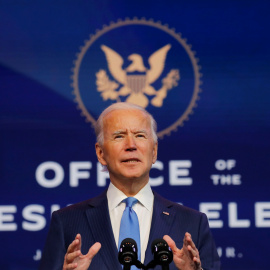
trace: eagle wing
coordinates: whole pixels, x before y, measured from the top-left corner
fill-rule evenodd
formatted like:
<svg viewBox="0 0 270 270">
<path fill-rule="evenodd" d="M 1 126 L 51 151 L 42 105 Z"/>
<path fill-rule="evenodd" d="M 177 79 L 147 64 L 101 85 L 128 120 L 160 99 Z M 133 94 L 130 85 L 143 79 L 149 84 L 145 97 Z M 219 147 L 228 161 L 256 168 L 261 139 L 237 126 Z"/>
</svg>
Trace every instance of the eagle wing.
<svg viewBox="0 0 270 270">
<path fill-rule="evenodd" d="M 124 62 L 122 57 L 116 52 L 110 48 L 104 45 L 101 45 L 101 48 L 105 54 L 109 70 L 112 76 L 119 82 L 123 84 L 126 84 L 126 72 L 122 69 L 123 63 Z"/>
<path fill-rule="evenodd" d="M 148 61 L 150 66 L 150 70 L 147 73 L 147 82 L 150 84 L 157 80 L 161 74 L 164 68 L 167 53 L 171 47 L 171 46 L 172 45 L 168 44 L 166 45 L 155 52 L 149 57 Z"/>
</svg>

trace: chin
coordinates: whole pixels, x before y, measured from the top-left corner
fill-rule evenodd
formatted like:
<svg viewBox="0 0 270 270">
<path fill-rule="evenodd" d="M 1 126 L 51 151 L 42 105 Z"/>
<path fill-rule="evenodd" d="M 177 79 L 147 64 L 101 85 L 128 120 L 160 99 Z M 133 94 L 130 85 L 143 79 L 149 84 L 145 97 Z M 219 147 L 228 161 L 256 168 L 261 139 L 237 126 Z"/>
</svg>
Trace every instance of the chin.
<svg viewBox="0 0 270 270">
<path fill-rule="evenodd" d="M 140 175 L 136 175 L 132 174 L 130 175 L 126 175 L 126 178 L 132 181 L 135 180 L 139 179 L 142 177 Z"/>
<path fill-rule="evenodd" d="M 130 174 L 126 174 L 125 176 L 128 180 L 133 181 L 139 181 L 137 182 L 141 181 L 139 182 L 145 181 L 146 177 L 145 174 L 139 173 L 132 173 Z M 149 178 L 148 176 L 147 181 Z"/>
</svg>

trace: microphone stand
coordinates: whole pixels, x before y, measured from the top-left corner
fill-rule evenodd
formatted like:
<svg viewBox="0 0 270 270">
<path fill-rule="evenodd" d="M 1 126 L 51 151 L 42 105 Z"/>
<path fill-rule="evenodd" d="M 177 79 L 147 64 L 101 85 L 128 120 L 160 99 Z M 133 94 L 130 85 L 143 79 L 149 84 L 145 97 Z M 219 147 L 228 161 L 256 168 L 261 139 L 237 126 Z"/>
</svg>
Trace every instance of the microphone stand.
<svg viewBox="0 0 270 270">
<path fill-rule="evenodd" d="M 138 260 L 137 260 L 135 264 L 135 266 L 139 269 L 147 269 L 145 265 L 143 264 Z"/>
<path fill-rule="evenodd" d="M 143 264 L 142 264 L 138 259 L 134 265 L 139 269 L 147 269 L 145 265 Z M 130 270 L 132 265 L 123 264 L 123 270 Z"/>
<path fill-rule="evenodd" d="M 146 265 L 145 267 L 144 263 L 143 265 L 138 259 L 134 265 L 139 269 L 143 269 L 146 270 L 156 267 L 158 265 L 154 260 L 153 260 Z M 170 268 L 169 269 L 169 264 L 158 264 L 162 266 L 162 270 L 169 270 Z M 130 265 L 124 264 L 123 270 L 130 270 L 132 265 Z"/>
<path fill-rule="evenodd" d="M 144 269 L 148 269 L 156 267 L 157 264 L 158 266 L 157 262 L 156 262 L 153 260 L 147 264 Z M 162 269 L 163 270 L 169 270 L 170 268 L 169 269 L 169 264 L 158 264 L 161 265 Z"/>
</svg>

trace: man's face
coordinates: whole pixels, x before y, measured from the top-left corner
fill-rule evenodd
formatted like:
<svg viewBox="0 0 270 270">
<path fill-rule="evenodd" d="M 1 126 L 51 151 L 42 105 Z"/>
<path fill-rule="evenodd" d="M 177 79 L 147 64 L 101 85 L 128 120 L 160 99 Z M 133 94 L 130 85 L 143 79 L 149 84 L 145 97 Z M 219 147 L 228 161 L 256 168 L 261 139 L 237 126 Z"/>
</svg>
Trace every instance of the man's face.
<svg viewBox="0 0 270 270">
<path fill-rule="evenodd" d="M 110 174 L 110 181 L 117 186 L 117 184 L 124 184 L 126 181 L 135 180 L 145 185 L 149 179 L 149 172 L 153 163 L 156 161 L 157 155 L 157 143 L 154 143 L 151 131 L 150 120 L 144 113 L 138 110 L 115 110 L 110 113 L 103 119 L 104 137 L 104 142 L 101 147 L 97 142 L 96 147 L 97 156 L 102 165 L 106 165 Z"/>
</svg>

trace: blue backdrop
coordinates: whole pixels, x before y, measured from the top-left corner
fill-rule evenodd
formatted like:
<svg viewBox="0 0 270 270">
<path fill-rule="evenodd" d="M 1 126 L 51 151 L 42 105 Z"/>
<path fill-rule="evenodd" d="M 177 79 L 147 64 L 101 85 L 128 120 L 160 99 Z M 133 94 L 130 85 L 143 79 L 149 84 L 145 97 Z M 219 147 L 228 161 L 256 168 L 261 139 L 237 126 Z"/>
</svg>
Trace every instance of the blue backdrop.
<svg viewBox="0 0 270 270">
<path fill-rule="evenodd" d="M 158 160 L 151 172 L 151 184 L 155 190 L 170 199 L 206 213 L 213 232 L 224 269 L 249 269 L 264 270 L 269 269 L 270 198 L 269 179 L 270 172 L 269 143 L 270 128 L 269 23 L 268 16 L 270 5 L 267 1 L 119 1 L 23 1 L 12 0 L 0 2 L 0 118 L 0 193 L 0 264 L 3 269 L 37 269 L 49 225 L 51 212 L 59 208 L 98 195 L 108 184 L 107 175 L 99 170 L 94 148 L 95 138 L 92 126 L 100 112 L 111 103 L 126 100 L 143 105 L 156 119 L 158 124 L 159 144 Z"/>
</svg>

